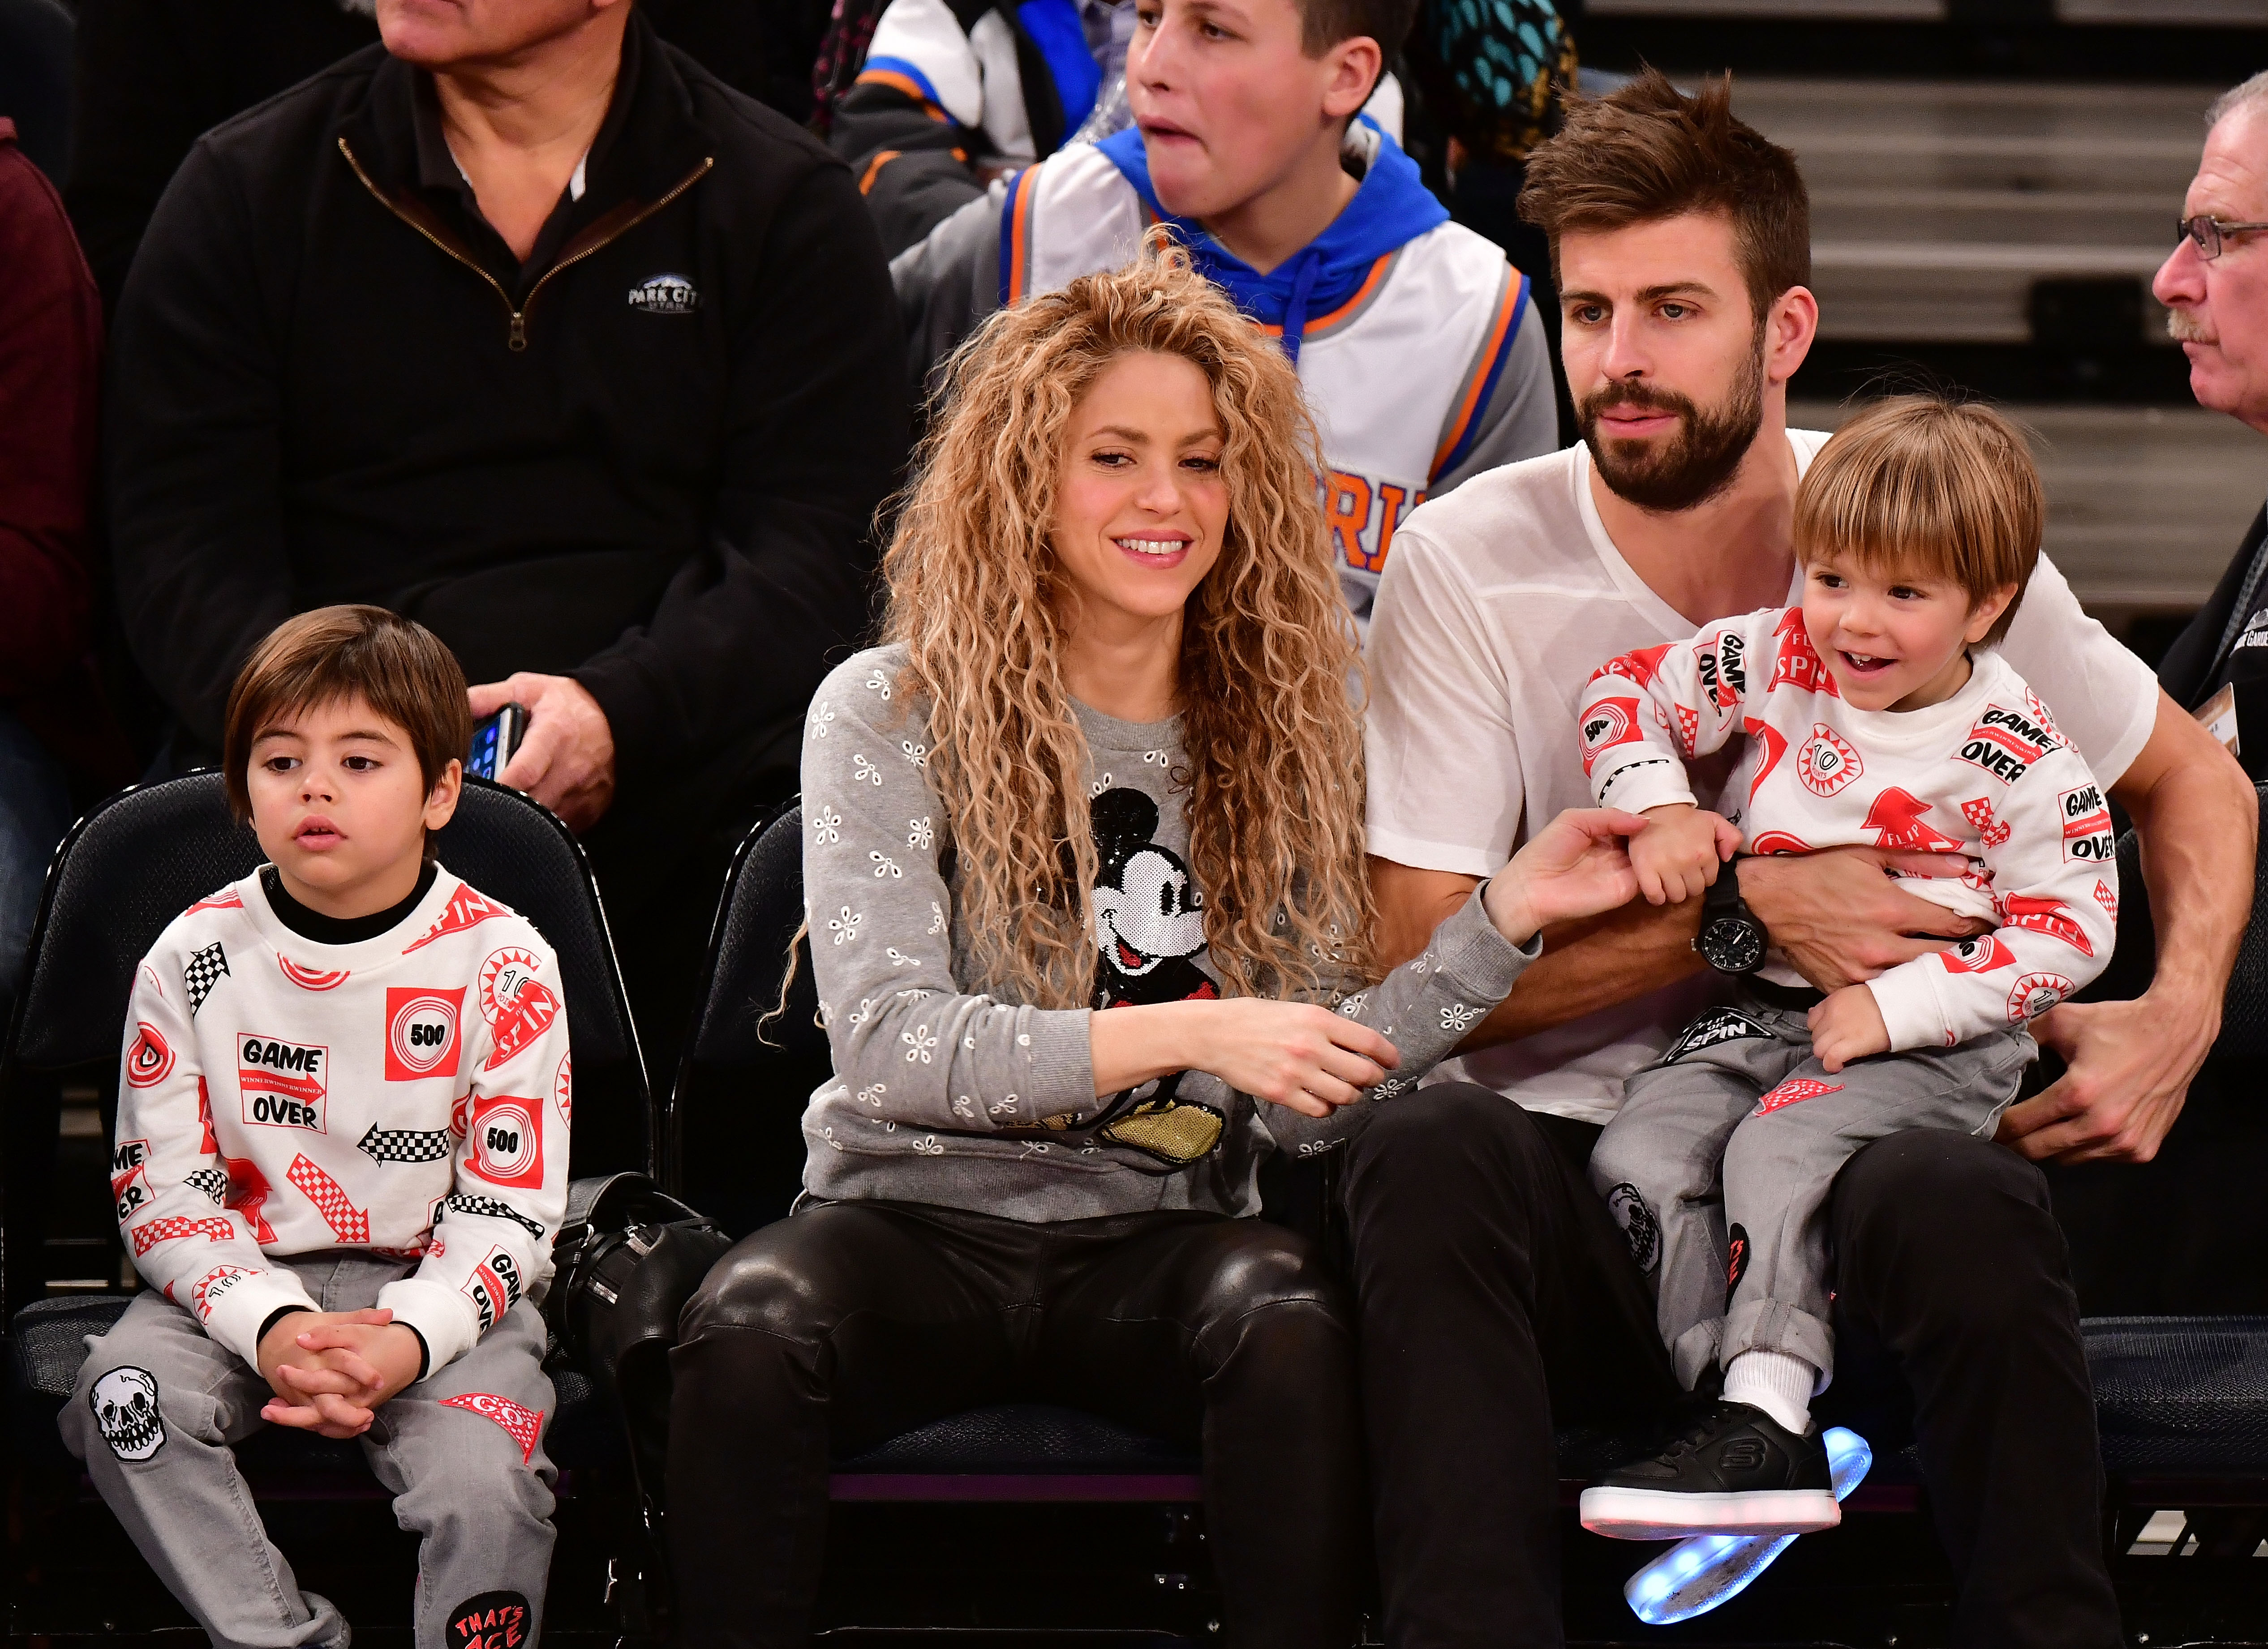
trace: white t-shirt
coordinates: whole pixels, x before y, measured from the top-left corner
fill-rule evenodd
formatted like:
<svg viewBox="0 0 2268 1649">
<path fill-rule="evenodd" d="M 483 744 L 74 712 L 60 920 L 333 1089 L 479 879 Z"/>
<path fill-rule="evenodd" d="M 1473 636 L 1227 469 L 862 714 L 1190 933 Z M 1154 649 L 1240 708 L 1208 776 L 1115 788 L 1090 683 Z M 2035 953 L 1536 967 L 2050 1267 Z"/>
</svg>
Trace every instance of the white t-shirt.
<svg viewBox="0 0 2268 1649">
<path fill-rule="evenodd" d="M 1487 876 L 1502 865 L 1535 823 L 1592 803 L 1577 732 L 1577 707 L 1591 673 L 1614 655 L 1690 637 L 1696 628 L 1639 578 L 1611 542 L 1590 492 L 1588 450 L 1580 445 L 1484 473 L 1410 515 L 1380 587 L 1366 648 L 1371 695 L 1367 734 L 1369 852 L 1410 867 Z M 2000 652 L 2043 700 L 2105 788 L 2116 784 L 2147 740 L 2154 722 L 2158 689 L 2151 671 L 2083 612 L 2061 575 L 2043 554 Z M 1718 976 L 1705 973 L 1520 1041 L 1444 1064 L 1434 1078 L 1479 1081 L 1535 1110 L 1602 1123 L 1619 1107 L 1623 1078 L 1657 1058 L 1690 1018 L 1726 994 Z M 1733 764 L 1722 759 L 1692 764 L 1694 790 L 1713 808 Z M 1800 472 L 1829 438 L 1824 431 L 1788 432 Z M 1800 569 L 1787 601 L 1800 601 Z"/>
</svg>

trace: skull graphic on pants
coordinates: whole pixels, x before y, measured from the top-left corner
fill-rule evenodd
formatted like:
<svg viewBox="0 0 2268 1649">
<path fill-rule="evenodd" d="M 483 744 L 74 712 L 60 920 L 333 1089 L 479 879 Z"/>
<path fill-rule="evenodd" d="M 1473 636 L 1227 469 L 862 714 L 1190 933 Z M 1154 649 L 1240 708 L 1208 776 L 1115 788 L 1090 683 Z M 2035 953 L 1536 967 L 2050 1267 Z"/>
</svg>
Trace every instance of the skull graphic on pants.
<svg viewBox="0 0 2268 1649">
<path fill-rule="evenodd" d="M 155 1455 L 165 1441 L 157 1382 L 149 1371 L 127 1366 L 104 1375 L 92 1388 L 89 1399 L 103 1436 L 116 1457 L 122 1462 L 144 1462 Z"/>
</svg>

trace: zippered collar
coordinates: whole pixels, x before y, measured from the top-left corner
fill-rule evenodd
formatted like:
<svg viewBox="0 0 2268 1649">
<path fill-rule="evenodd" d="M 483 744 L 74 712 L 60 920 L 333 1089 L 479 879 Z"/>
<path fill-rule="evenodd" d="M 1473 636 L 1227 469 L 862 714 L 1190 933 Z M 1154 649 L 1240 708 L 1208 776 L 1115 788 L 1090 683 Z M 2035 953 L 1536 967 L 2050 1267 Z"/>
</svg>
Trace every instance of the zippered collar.
<svg viewBox="0 0 2268 1649">
<path fill-rule="evenodd" d="M 507 328 L 507 345 L 516 352 L 528 347 L 527 319 L 546 283 L 673 202 L 714 167 L 711 144 L 694 118 L 690 92 L 641 12 L 632 11 L 625 39 L 622 73 L 605 128 L 607 143 L 593 146 L 583 200 L 574 208 L 576 225 L 552 260 L 518 298 L 511 273 L 491 269 L 422 184 L 415 109 L 418 70 L 387 56 L 372 76 L 361 103 L 342 117 L 335 142 L 342 158 L 379 205 L 497 292 Z"/>
</svg>

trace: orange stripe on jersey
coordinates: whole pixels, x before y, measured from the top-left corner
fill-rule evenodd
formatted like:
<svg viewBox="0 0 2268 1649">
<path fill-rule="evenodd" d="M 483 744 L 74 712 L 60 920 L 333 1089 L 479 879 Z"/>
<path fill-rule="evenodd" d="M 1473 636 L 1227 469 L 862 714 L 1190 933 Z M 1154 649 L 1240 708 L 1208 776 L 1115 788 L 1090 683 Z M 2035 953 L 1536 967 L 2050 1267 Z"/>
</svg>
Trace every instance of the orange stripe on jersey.
<svg viewBox="0 0 2268 1649">
<path fill-rule="evenodd" d="M 1037 192 L 1036 181 L 1027 172 L 1015 178 L 1010 246 L 1011 254 L 1007 284 L 1007 301 L 1012 304 L 1027 296 L 1028 275 L 1028 241 L 1030 216 Z"/>
<path fill-rule="evenodd" d="M 916 102 L 931 119 L 942 124 L 950 119 L 946 112 L 929 99 L 921 84 L 910 77 L 893 70 L 872 69 L 860 72 L 854 84 L 883 85 L 900 92 Z"/>
<path fill-rule="evenodd" d="M 1343 320 L 1363 304 L 1377 288 L 1395 254 L 1389 252 L 1375 260 L 1361 285 L 1351 297 L 1327 314 L 1312 318 L 1307 323 L 1304 335 L 1311 338 L 1324 329 Z M 1281 338 L 1283 331 L 1281 325 L 1263 325 L 1262 330 L 1269 335 Z"/>
<path fill-rule="evenodd" d="M 1435 454 L 1432 462 L 1432 476 L 1437 479 L 1445 462 L 1459 444 L 1479 410 L 1491 376 L 1486 370 L 1477 370 L 1454 424 Z M 1506 332 L 1523 291 L 1523 283 L 1518 277 L 1506 281 L 1486 342 L 1476 358 L 1481 363 L 1491 362 L 1505 343 Z"/>
<path fill-rule="evenodd" d="M 902 150 L 885 150 L 877 153 L 869 163 L 859 180 L 858 188 L 862 195 L 869 194 L 880 169 L 888 163 L 900 156 Z"/>
</svg>

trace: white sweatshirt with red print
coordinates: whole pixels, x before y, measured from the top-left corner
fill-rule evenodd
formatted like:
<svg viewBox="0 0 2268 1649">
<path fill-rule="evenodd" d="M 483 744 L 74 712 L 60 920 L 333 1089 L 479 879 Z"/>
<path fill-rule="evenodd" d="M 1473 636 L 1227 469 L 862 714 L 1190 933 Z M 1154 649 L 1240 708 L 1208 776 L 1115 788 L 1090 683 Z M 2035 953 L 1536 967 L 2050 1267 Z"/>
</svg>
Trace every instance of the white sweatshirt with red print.
<svg viewBox="0 0 2268 1649">
<path fill-rule="evenodd" d="M 333 946 L 300 938 L 275 916 L 255 873 L 193 905 L 169 925 L 137 970 L 127 1024 L 112 1186 L 120 1224 L 143 1279 L 195 1315 L 210 1336 L 254 1366 L 261 1325 L 280 1308 L 318 1308 L 293 1273 L 267 1258 L 350 1248 L 420 1261 L 415 1272 L 382 1290 L 377 1301 L 423 1336 L 432 1373 L 464 1353 L 524 1295 L 541 1298 L 566 1198 L 571 1110 L 569 1034 L 554 955 L 532 924 L 440 868 L 427 895 L 396 927 L 372 940 Z"/>
<path fill-rule="evenodd" d="M 1997 924 L 1997 932 L 1894 967 L 1869 983 L 1896 1050 L 1955 1044 L 2037 1016 L 2094 978 L 2110 959 L 2118 893 L 2114 841 L 2105 800 L 2083 759 L 2057 730 L 2049 709 L 1995 651 L 1973 649 L 1970 680 L 1948 700 L 1914 712 L 1865 711 L 1846 704 L 1807 634 L 1800 608 L 1761 611 L 1708 626 L 1690 641 L 1645 649 L 1609 661 L 1585 687 L 1578 722 L 1586 772 L 1600 803 L 1634 811 L 1695 800 L 1684 764 L 1744 734 L 1748 744 L 1723 793 L 1719 810 L 1743 831 L 1743 852 L 1770 854 L 1851 845 L 1967 854 L 1972 868 L 1962 877 L 1905 877 L 1900 884 L 1919 897 Z M 1805 982 L 1784 964 L 1768 964 L 1764 976 L 1792 986 Z"/>
</svg>

